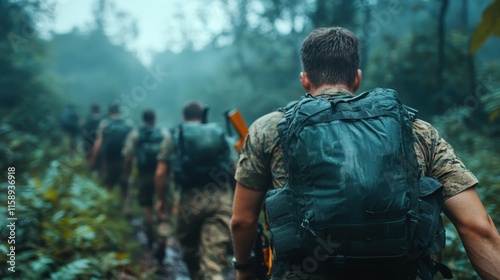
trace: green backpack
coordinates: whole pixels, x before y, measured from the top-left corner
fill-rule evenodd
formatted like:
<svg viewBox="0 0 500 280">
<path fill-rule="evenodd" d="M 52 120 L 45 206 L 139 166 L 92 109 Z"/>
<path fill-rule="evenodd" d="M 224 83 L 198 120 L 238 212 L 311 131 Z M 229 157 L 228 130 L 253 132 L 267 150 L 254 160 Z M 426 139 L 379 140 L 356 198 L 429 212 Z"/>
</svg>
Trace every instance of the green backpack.
<svg viewBox="0 0 500 280">
<path fill-rule="evenodd" d="M 120 119 L 107 119 L 108 123 L 106 127 L 104 127 L 102 134 L 102 150 L 104 158 L 108 160 L 121 160 L 122 156 L 121 152 L 123 148 L 125 140 L 132 127 L 127 124 L 124 120 Z"/>
<path fill-rule="evenodd" d="M 156 127 L 148 127 L 144 126 L 139 129 L 138 135 L 136 154 L 138 171 L 142 173 L 154 173 L 156 169 L 157 163 L 157 157 L 159 153 L 161 148 L 161 144 L 163 140 L 163 136 L 160 128 Z"/>
<path fill-rule="evenodd" d="M 214 177 L 219 172 L 226 172 L 230 170 L 230 165 L 229 154 L 230 156 L 229 146 L 224 129 L 215 123 L 186 122 L 178 126 L 173 134 L 174 144 L 175 151 L 171 159 L 172 168 L 176 184 L 184 188 L 203 185 L 214 181 Z"/>
<path fill-rule="evenodd" d="M 431 279 L 436 266 L 429 266 L 431 254 L 438 252 L 444 247 L 444 229 L 440 215 L 442 210 L 442 185 L 434 179 L 419 176 L 419 168 L 413 144 L 412 124 L 416 111 L 401 104 L 396 91 L 378 88 L 355 96 L 340 96 L 332 99 L 318 98 L 308 95 L 284 109 L 285 115 L 278 126 L 288 180 L 284 187 L 268 191 L 265 204 L 274 250 L 274 260 L 288 262 L 309 257 L 328 262 L 327 270 L 335 274 L 345 270 L 356 273 L 361 268 L 391 263 L 396 268 L 409 267 L 409 273 L 416 277 L 417 267 L 422 279 Z"/>
</svg>

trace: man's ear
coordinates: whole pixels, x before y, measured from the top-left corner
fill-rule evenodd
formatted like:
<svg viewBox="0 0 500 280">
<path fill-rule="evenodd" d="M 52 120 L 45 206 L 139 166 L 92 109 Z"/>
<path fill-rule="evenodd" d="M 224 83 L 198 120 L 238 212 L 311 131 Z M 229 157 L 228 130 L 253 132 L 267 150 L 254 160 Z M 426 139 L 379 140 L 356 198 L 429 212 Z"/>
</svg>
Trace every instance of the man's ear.
<svg viewBox="0 0 500 280">
<path fill-rule="evenodd" d="M 300 72 L 300 77 L 301 83 L 303 87 L 306 91 L 306 92 L 310 92 L 311 88 L 311 84 L 307 74 L 306 72 Z"/>
<path fill-rule="evenodd" d="M 361 84 L 362 76 L 362 71 L 359 69 L 358 68 L 356 75 L 353 85 L 353 93 L 357 91 L 359 88 Z"/>
</svg>

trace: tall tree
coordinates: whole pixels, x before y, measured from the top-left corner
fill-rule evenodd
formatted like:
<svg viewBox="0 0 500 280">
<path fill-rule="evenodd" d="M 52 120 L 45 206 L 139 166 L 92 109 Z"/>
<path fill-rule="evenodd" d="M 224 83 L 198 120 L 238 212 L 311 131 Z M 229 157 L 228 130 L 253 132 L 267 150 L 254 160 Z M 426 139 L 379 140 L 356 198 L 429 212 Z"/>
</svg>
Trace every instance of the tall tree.
<svg viewBox="0 0 500 280">
<path fill-rule="evenodd" d="M 445 23 L 446 15 L 448 8 L 449 0 L 441 0 L 441 5 L 438 24 L 438 54 L 437 77 L 437 84 L 438 86 L 442 85 L 443 81 L 443 74 L 445 66 L 445 29 L 446 28 Z"/>
</svg>

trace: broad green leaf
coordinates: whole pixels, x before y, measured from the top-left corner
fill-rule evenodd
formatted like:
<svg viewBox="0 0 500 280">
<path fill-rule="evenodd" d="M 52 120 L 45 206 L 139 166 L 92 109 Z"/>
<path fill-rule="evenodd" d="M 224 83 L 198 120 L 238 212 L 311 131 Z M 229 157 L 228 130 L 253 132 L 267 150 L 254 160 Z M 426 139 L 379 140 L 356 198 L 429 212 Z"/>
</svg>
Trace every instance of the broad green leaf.
<svg viewBox="0 0 500 280">
<path fill-rule="evenodd" d="M 491 5 L 487 7 L 483 13 L 482 19 L 472 37 L 470 50 L 472 54 L 475 54 L 478 50 L 484 43 L 490 35 L 500 36 L 500 0 L 495 0 Z"/>
</svg>

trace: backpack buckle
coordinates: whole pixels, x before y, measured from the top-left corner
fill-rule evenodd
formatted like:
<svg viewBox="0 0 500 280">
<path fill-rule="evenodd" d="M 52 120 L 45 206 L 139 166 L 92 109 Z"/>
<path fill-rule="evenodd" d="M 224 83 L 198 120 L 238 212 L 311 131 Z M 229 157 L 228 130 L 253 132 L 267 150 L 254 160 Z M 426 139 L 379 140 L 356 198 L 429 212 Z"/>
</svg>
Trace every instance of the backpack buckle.
<svg viewBox="0 0 500 280">
<path fill-rule="evenodd" d="M 335 258 L 335 267 L 341 269 L 345 268 L 345 264 L 346 258 L 344 255 L 337 255 Z"/>
</svg>

